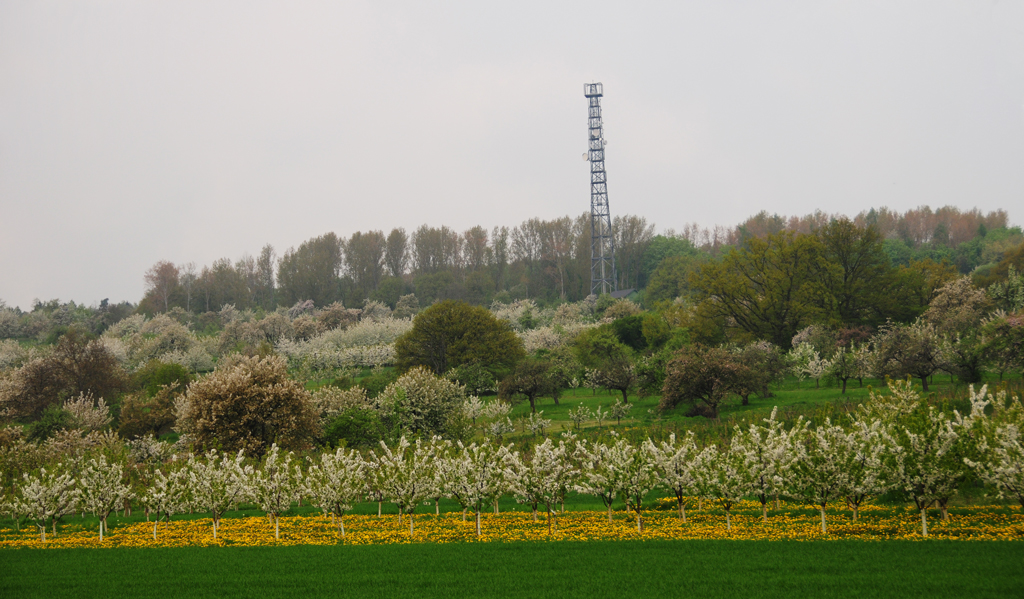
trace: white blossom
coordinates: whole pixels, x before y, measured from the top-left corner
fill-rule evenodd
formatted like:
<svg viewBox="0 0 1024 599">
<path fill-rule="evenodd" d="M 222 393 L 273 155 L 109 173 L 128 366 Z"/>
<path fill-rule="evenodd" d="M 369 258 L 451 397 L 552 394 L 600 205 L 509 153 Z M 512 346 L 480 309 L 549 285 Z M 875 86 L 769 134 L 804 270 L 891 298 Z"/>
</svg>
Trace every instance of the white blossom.
<svg viewBox="0 0 1024 599">
<path fill-rule="evenodd" d="M 91 393 L 83 392 L 77 397 L 66 400 L 63 405 L 63 409 L 71 414 L 77 428 L 87 431 L 101 430 L 110 424 L 112 420 L 109 408 L 103 398 L 95 399 Z"/>
<path fill-rule="evenodd" d="M 292 466 L 293 453 L 289 452 L 282 458 L 279 449 L 275 442 L 265 457 L 262 466 L 254 471 L 250 479 L 250 494 L 254 502 L 273 519 L 275 527 L 275 539 L 279 539 L 279 518 L 281 513 L 290 509 L 292 503 L 300 498 L 303 487 L 303 476 L 299 465 Z"/>
<path fill-rule="evenodd" d="M 705 453 L 699 452 L 692 433 L 690 432 L 678 441 L 674 433 L 670 435 L 669 440 L 656 444 L 647 438 L 648 450 L 653 459 L 660 484 L 675 494 L 680 519 L 686 523 L 686 498 L 697 493 L 698 487 L 697 473 L 709 466 L 702 461 L 709 457 Z"/>
<path fill-rule="evenodd" d="M 333 453 L 325 453 L 320 456 L 320 460 L 308 469 L 305 479 L 304 491 L 311 499 L 314 505 L 335 518 L 340 534 L 345 535 L 343 516 L 364 495 L 367 488 L 367 464 L 356 451 L 339 448 Z"/>
<path fill-rule="evenodd" d="M 111 512 L 124 505 L 124 502 L 133 496 L 131 488 L 123 482 L 124 475 L 123 466 L 119 463 L 108 463 L 105 456 L 101 454 L 97 459 L 92 459 L 86 464 L 78 478 L 80 493 L 81 506 L 86 511 L 94 513 L 100 520 L 99 537 L 102 542 L 106 526 L 107 518 Z"/>
<path fill-rule="evenodd" d="M 539 503 L 544 503 L 547 511 L 549 535 L 557 526 L 557 517 L 552 507 L 559 501 L 563 500 L 568 489 L 572 488 L 578 471 L 572 462 L 565 441 L 560 441 L 556 446 L 549 437 L 542 443 L 535 446 L 532 455 L 515 461 L 513 469 L 515 473 L 512 483 L 513 492 L 519 501 L 535 507 Z"/>
<path fill-rule="evenodd" d="M 480 444 L 472 443 L 467 446 L 460 441 L 456 445 L 456 452 L 447 458 L 438 462 L 438 479 L 443 494 L 459 503 L 463 510 L 472 510 L 475 514 L 477 537 L 481 536 L 481 514 L 485 506 L 489 504 L 510 490 L 510 480 L 514 475 L 510 467 L 511 452 L 510 447 L 492 444 L 486 441 Z"/>
<path fill-rule="evenodd" d="M 201 461 L 192 456 L 185 467 L 188 483 L 191 490 L 195 506 L 211 513 L 213 536 L 216 540 L 221 517 L 228 508 L 252 496 L 250 481 L 253 468 L 244 464 L 244 454 L 240 451 L 233 457 L 218 454 L 217 450 L 210 450 Z"/>
<path fill-rule="evenodd" d="M 56 521 L 66 515 L 74 512 L 78 506 L 81 494 L 75 479 L 71 473 L 63 471 L 63 464 L 58 464 L 52 469 L 41 468 L 38 475 L 23 474 L 23 483 L 20 488 L 17 511 L 34 520 L 40 531 L 41 540 L 46 541 L 46 524 L 51 524 L 56 535 Z"/>
</svg>

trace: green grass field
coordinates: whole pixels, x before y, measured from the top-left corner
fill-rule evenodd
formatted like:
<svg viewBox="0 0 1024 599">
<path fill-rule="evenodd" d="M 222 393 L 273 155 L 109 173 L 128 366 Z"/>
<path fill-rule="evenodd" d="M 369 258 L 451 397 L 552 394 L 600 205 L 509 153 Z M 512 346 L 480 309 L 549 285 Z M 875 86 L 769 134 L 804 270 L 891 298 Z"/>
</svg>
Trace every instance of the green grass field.
<svg viewBox="0 0 1024 599">
<path fill-rule="evenodd" d="M 4 552 L 0 561 L 0 596 L 5 597 L 297 597 L 525 597 L 699 597 L 703 599 L 722 597 L 900 597 L 955 598 L 1019 597 L 1024 591 L 1024 557 L 1018 544 L 997 542 L 805 542 L 677 541 L 673 542 L 587 542 L 317 547 L 138 549 L 130 550 L 19 550 Z"/>
<path fill-rule="evenodd" d="M 591 435 L 614 429 L 641 438 L 650 435 L 657 437 L 662 432 L 682 432 L 692 430 L 700 436 L 728 436 L 735 424 L 767 417 L 777 405 L 782 419 L 795 419 L 798 415 L 813 418 L 822 414 L 833 415 L 867 400 L 871 389 L 885 391 L 885 380 L 865 379 L 862 385 L 850 380 L 845 395 L 838 386 L 823 380 L 818 387 L 813 380 L 800 381 L 792 376 L 772 387 L 773 396 L 768 398 L 751 396 L 749 405 L 742 405 L 738 397 L 732 397 L 721 407 L 718 421 L 684 415 L 687 409 L 684 405 L 662 413 L 657 412 L 660 396 L 639 397 L 635 393 L 628 398 L 633 406 L 630 416 L 619 424 L 614 419 L 606 420 L 600 427 L 594 419 L 583 423 L 581 433 Z M 550 397 L 540 398 L 537 403 L 537 411 L 543 410 L 543 418 L 552 420 L 548 435 L 575 428 L 568 413 L 581 404 L 593 411 L 600 405 L 607 411 L 616 400 L 621 400 L 621 393 L 604 390 L 577 389 L 565 391 L 556 406 Z M 967 385 L 951 381 L 949 376 L 944 374 L 933 377 L 928 394 L 943 399 L 954 397 L 962 401 L 967 397 Z M 1022 382 L 1020 376 L 1009 376 L 1001 383 L 994 374 L 986 377 L 990 392 L 1004 384 L 1012 393 L 1021 394 Z M 526 401 L 514 406 L 511 416 L 513 421 L 527 416 L 531 409 Z M 507 436 L 507 440 L 523 440 L 527 435 L 519 431 Z M 920 391 L 921 382 L 914 381 Z"/>
</svg>

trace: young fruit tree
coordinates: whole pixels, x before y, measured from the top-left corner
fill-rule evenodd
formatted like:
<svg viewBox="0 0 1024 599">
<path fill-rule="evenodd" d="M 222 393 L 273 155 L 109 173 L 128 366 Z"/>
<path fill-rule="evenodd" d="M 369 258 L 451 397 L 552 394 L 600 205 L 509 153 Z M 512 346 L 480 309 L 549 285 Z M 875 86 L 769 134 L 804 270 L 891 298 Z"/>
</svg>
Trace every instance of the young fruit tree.
<svg viewBox="0 0 1024 599">
<path fill-rule="evenodd" d="M 452 451 L 452 442 L 434 435 L 429 441 L 430 449 L 434 457 L 431 471 L 433 478 L 431 485 L 430 498 L 433 499 L 435 508 L 435 516 L 440 515 L 439 506 L 440 499 L 444 497 L 442 463 L 449 459 Z"/>
<path fill-rule="evenodd" d="M 351 510 L 354 504 L 365 495 L 367 466 L 357 451 L 338 448 L 335 453 L 325 453 L 320 456 L 320 460 L 309 468 L 306 474 L 303 490 L 308 495 L 315 506 L 323 510 L 325 514 L 329 512 L 341 535 L 345 536 L 343 517 L 344 512 Z"/>
<path fill-rule="evenodd" d="M 885 445 L 879 440 L 882 423 L 878 420 L 867 422 L 855 419 L 851 430 L 847 433 L 848 439 L 846 450 L 839 458 L 843 463 L 843 468 L 846 473 L 846 481 L 842 490 L 847 506 L 853 511 L 852 519 L 855 523 L 859 517 L 859 508 L 867 498 L 884 493 L 887 489 L 882 478 L 882 453 Z"/>
<path fill-rule="evenodd" d="M 594 442 L 588 445 L 585 441 L 577 443 L 576 453 L 580 466 L 580 477 L 574 488 L 577 492 L 597 497 L 606 505 L 609 522 L 612 522 L 612 505 L 623 483 L 623 479 L 629 459 L 629 444 L 621 439 L 610 446 L 600 442 Z M 533 504 L 536 521 L 536 499 Z"/>
<path fill-rule="evenodd" d="M 292 503 L 300 498 L 303 487 L 303 477 L 301 469 L 298 465 L 292 466 L 293 453 L 289 452 L 282 458 L 279 447 L 275 443 L 266 455 L 260 468 L 255 470 L 251 478 L 250 486 L 252 499 L 274 522 L 276 539 L 280 539 L 279 526 L 280 514 L 290 509 Z"/>
<path fill-rule="evenodd" d="M 826 513 L 827 504 L 839 496 L 846 487 L 848 481 L 844 456 L 852 451 L 851 440 L 841 426 L 833 425 L 827 417 L 823 424 L 811 429 L 808 422 L 799 423 L 792 431 L 792 450 L 795 457 L 788 486 L 788 494 L 820 508 L 822 534 L 827 534 Z"/>
<path fill-rule="evenodd" d="M 627 457 L 620 480 L 619 491 L 625 498 L 628 507 L 633 510 L 636 515 L 638 532 L 643 532 L 643 521 L 642 514 L 643 502 L 647 495 L 658 485 L 659 479 L 653 455 L 645 443 L 635 447 L 627 443 Z"/>
<path fill-rule="evenodd" d="M 567 489 L 572 487 L 578 471 L 573 464 L 565 441 L 560 441 L 556 446 L 549 437 L 542 443 L 535 446 L 532 455 L 515 463 L 514 474 L 511 478 L 513 492 L 521 503 L 529 503 L 533 505 L 545 503 L 549 536 L 557 527 L 557 518 L 553 508 L 562 497 Z"/>
<path fill-rule="evenodd" d="M 965 458 L 965 463 L 973 468 L 982 481 L 995 487 L 1000 498 L 1013 497 L 1024 509 L 1024 435 L 1024 408 L 1019 397 L 1014 396 L 1007 406 L 1006 391 L 1000 391 L 994 399 L 989 395 L 989 399 L 995 408 L 993 414 L 984 423 L 984 434 L 977 459 Z M 979 395 L 984 395 L 987 389 L 983 387 Z"/>
<path fill-rule="evenodd" d="M 785 488 L 794 457 L 789 434 L 784 430 L 782 422 L 776 419 L 778 408 L 774 408 L 769 418 L 760 425 L 751 424 L 745 431 L 736 427 L 733 437 L 734 444 L 743 452 L 745 463 L 744 471 L 751 482 L 752 492 L 761 504 L 763 521 L 767 522 L 767 507 L 769 500 L 773 497 L 777 498 L 781 490 Z"/>
<path fill-rule="evenodd" d="M 250 481 L 253 468 L 244 464 L 244 454 L 241 450 L 233 457 L 210 450 L 201 461 L 191 456 L 185 468 L 188 484 L 192 492 L 195 506 L 211 513 L 213 536 L 216 540 L 221 517 L 225 511 L 239 502 L 251 497 Z"/>
<path fill-rule="evenodd" d="M 34 520 L 40 531 L 40 539 L 45 542 L 47 524 L 52 523 L 53 534 L 56 535 L 56 522 L 63 516 L 74 512 L 79 503 L 80 491 L 72 474 L 62 471 L 63 464 L 57 464 L 51 471 L 41 468 L 38 476 L 23 474 L 23 483 L 20 488 L 19 511 Z"/>
<path fill-rule="evenodd" d="M 409 514 L 410 535 L 414 533 L 413 511 L 416 505 L 431 497 L 433 484 L 433 448 L 419 440 L 413 446 L 403 435 L 394 448 L 388 447 L 383 441 L 380 443 L 381 453 L 378 458 L 372 451 L 371 456 L 378 462 L 383 482 L 383 495 L 397 505 L 399 511 L 399 522 L 405 513 Z"/>
<path fill-rule="evenodd" d="M 187 478 L 187 470 L 183 469 L 172 470 L 169 475 L 165 475 L 161 469 L 155 471 L 151 485 L 146 490 L 142 497 L 142 501 L 148 510 L 155 515 L 153 523 L 153 536 L 156 540 L 158 526 L 161 519 L 168 521 L 172 515 L 189 509 L 191 505 L 191 498 Z"/>
<path fill-rule="evenodd" d="M 727 530 L 731 531 L 731 509 L 739 501 L 751 492 L 751 484 L 747 476 L 745 455 L 741 446 L 732 444 L 719 449 L 713 445 L 705 448 L 701 453 L 700 463 L 707 467 L 697 472 L 697 488 L 700 495 L 705 498 L 716 502 L 725 511 Z"/>
<path fill-rule="evenodd" d="M 677 506 L 680 520 L 685 523 L 687 498 L 696 493 L 698 483 L 694 472 L 706 466 L 699 461 L 706 458 L 706 454 L 698 451 L 692 431 L 678 441 L 674 433 L 670 435 L 669 440 L 656 444 L 648 438 L 646 441 L 648 452 L 652 455 L 661 486 L 672 491 L 677 500 Z"/>
<path fill-rule="evenodd" d="M 477 537 L 481 536 L 481 514 L 485 506 L 491 503 L 507 491 L 512 455 L 509 446 L 496 445 L 485 441 L 481 444 L 473 443 L 467 446 L 460 441 L 456 445 L 457 450 L 449 458 L 438 461 L 439 478 L 445 496 L 455 500 L 463 509 L 463 519 L 467 509 L 472 509 L 475 515 Z"/>
<path fill-rule="evenodd" d="M 943 513 L 943 519 L 948 518 L 946 504 L 949 498 L 956 493 L 967 473 L 967 468 L 964 462 L 967 438 L 961 438 L 961 433 L 966 433 L 969 424 L 955 412 L 952 420 L 945 413 L 922 402 L 912 412 L 889 423 L 882 431 L 882 437 L 885 447 L 885 458 L 883 462 L 883 477 L 889 487 L 902 493 L 915 504 L 921 515 L 922 536 L 927 536 L 927 508 L 934 503 L 939 503 Z"/>
<path fill-rule="evenodd" d="M 94 513 L 100 519 L 99 536 L 101 542 L 107 527 L 106 525 L 109 514 L 124 505 L 125 501 L 133 496 L 130 486 L 123 482 L 124 474 L 122 463 L 108 463 L 105 456 L 101 454 L 98 459 L 91 459 L 82 470 L 78 478 L 80 493 L 81 508 L 85 511 Z"/>
</svg>

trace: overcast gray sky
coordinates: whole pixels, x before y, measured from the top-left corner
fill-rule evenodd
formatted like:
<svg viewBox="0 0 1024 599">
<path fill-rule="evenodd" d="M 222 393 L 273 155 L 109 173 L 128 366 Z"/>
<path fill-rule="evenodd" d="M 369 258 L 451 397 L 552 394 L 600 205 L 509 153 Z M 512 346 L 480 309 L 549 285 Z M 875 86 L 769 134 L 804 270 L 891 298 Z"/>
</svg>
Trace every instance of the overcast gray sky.
<svg viewBox="0 0 1024 599">
<path fill-rule="evenodd" d="M 32 299 L 139 301 L 146 269 L 160 259 L 205 264 L 273 244 L 279 253 L 315 235 L 428 224 L 455 227 L 514 225 L 530 217 L 550 218 L 589 210 L 584 82 L 603 81 L 610 205 L 614 214 L 640 214 L 663 229 L 691 222 L 731 225 L 762 209 L 789 215 L 821 210 L 851 214 L 882 204 L 902 211 L 922 204 L 1009 210 L 1011 222 L 1019 225 L 1024 205 L 1024 2 L 871 1 L 471 2 L 262 2 L 0 1 L 0 300 L 29 309 Z"/>
</svg>

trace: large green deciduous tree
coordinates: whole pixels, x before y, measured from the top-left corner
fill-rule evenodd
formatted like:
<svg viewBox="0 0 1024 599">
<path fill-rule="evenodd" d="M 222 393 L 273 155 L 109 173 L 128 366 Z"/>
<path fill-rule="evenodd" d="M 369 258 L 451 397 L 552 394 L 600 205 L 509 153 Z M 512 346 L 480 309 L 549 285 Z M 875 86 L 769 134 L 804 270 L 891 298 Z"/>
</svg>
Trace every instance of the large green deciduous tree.
<svg viewBox="0 0 1024 599">
<path fill-rule="evenodd" d="M 840 218 L 832 221 L 817 231 L 822 256 L 829 267 L 818 270 L 822 286 L 830 292 L 833 300 L 834 311 L 831 318 L 844 326 L 875 325 L 883 323 L 888 317 L 899 318 L 903 298 L 896 292 L 896 274 L 884 249 L 883 240 L 875 227 L 859 227 L 847 218 Z"/>
<path fill-rule="evenodd" d="M 695 253 L 691 254 L 670 256 L 659 263 L 650 278 L 646 291 L 646 299 L 650 302 L 655 302 L 673 299 L 677 297 L 688 297 L 691 292 L 690 279 L 700 266 L 708 261 L 707 254 Z"/>
<path fill-rule="evenodd" d="M 412 330 L 395 341 L 397 367 L 404 371 L 416 366 L 426 366 L 439 376 L 452 368 L 467 364 L 479 364 L 495 375 L 510 371 L 525 354 L 523 344 L 507 322 L 498 319 L 486 309 L 458 301 L 446 300 L 433 305 L 419 313 L 415 318 Z"/>
<path fill-rule="evenodd" d="M 750 238 L 741 249 L 731 251 L 721 261 L 705 264 L 695 275 L 692 282 L 702 300 L 698 307 L 698 314 L 705 318 L 723 321 L 727 328 L 740 331 L 755 339 L 766 339 L 784 348 L 789 347 L 793 336 L 805 324 L 833 312 L 830 292 L 822 286 L 820 272 L 829 266 L 823 262 L 821 242 L 815 236 L 799 235 L 784 231 L 764 238 Z"/>
</svg>

